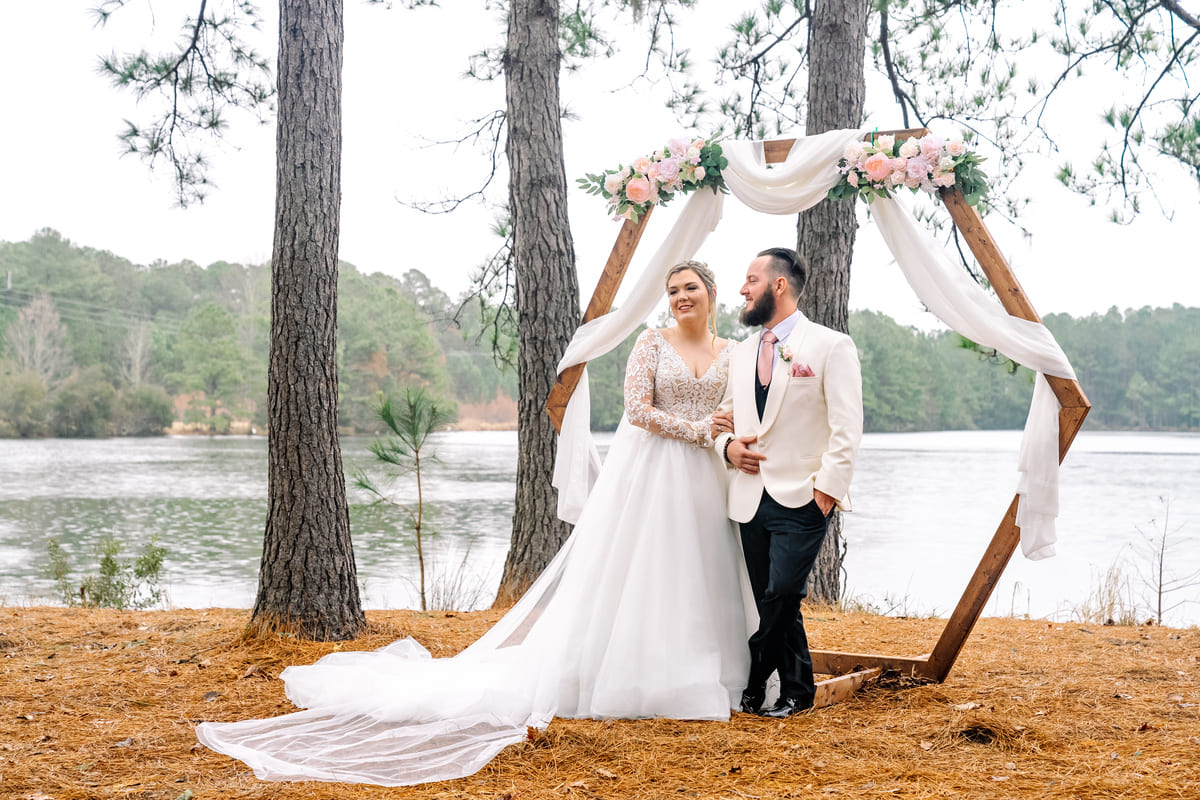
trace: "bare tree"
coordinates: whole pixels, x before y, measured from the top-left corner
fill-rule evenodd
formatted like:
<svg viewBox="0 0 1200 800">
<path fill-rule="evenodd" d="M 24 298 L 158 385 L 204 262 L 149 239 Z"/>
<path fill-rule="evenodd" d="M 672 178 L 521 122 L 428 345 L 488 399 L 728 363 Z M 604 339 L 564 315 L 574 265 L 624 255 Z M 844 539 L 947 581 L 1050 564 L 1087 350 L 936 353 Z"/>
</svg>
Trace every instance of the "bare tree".
<svg viewBox="0 0 1200 800">
<path fill-rule="evenodd" d="M 130 327 L 126 337 L 122 344 L 121 354 L 122 358 L 118 365 L 119 372 L 122 382 L 126 385 L 135 387 L 141 385 L 145 380 L 150 361 L 152 342 L 148 323 L 142 322 Z"/>
<path fill-rule="evenodd" d="M 52 299 L 47 295 L 41 294 L 19 310 L 16 319 L 10 323 L 5 332 L 6 351 L 22 370 L 38 375 L 48 389 L 54 388 L 69 375 L 73 367 L 72 360 L 66 346 L 66 329 L 61 320 Z"/>
</svg>

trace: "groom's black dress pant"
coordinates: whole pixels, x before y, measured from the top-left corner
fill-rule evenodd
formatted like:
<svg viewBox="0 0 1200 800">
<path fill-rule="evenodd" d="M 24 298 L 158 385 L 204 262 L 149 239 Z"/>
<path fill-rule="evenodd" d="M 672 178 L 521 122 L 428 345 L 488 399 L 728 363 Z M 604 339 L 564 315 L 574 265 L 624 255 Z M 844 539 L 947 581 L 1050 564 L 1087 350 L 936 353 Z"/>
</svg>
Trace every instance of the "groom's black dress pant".
<svg viewBox="0 0 1200 800">
<path fill-rule="evenodd" d="M 753 690 L 763 687 L 772 672 L 779 670 L 782 697 L 794 699 L 804 705 L 812 702 L 815 691 L 812 662 L 800 609 L 802 599 L 807 595 L 807 581 L 826 534 L 828 521 L 814 501 L 795 509 L 782 506 L 764 491 L 756 514 L 751 521 L 740 525 L 744 554 L 760 620 L 759 627 L 749 640 L 751 666 L 748 687 Z"/>
</svg>

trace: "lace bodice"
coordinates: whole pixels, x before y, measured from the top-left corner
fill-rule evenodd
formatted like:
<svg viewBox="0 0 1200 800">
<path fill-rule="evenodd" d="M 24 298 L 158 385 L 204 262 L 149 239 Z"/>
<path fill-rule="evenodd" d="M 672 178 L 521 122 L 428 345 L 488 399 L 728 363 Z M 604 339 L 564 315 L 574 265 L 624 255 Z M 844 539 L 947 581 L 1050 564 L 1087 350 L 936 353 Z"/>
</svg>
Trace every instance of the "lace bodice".
<svg viewBox="0 0 1200 800">
<path fill-rule="evenodd" d="M 734 343 L 730 340 L 718 355 L 706 373 L 697 378 L 673 346 L 656 329 L 648 329 L 639 336 L 628 360 L 624 388 L 625 415 L 629 422 L 659 436 L 681 440 L 704 448 L 712 445 L 711 427 L 712 415 L 722 400 L 728 380 L 730 354 Z"/>
</svg>

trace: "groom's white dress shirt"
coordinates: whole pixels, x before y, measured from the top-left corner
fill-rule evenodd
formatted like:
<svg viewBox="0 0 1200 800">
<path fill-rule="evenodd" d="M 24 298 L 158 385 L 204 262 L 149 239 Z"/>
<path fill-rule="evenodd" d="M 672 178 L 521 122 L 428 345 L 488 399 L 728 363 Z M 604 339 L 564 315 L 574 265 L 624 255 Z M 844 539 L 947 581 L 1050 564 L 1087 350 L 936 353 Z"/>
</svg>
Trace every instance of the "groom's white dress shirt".
<svg viewBox="0 0 1200 800">
<path fill-rule="evenodd" d="M 734 412 L 734 434 L 723 433 L 716 439 L 716 452 L 721 455 L 732 438 L 757 434 L 758 440 L 750 447 L 765 456 L 756 475 L 733 470 L 728 495 L 729 517 L 737 522 L 748 522 L 756 514 L 764 488 L 781 505 L 796 509 L 812 501 L 814 488 L 835 498 L 840 509 L 850 510 L 849 488 L 863 427 L 861 372 L 857 351 L 850 337 L 810 321 L 798 311 L 773 329 L 781 343 L 791 349 L 792 359 L 785 362 L 776 347 L 771 382 L 761 420 L 755 402 L 755 374 L 761 335 L 749 338 L 737 345 L 731 355 L 729 380 L 720 410 Z M 794 376 L 793 371 L 807 366 L 813 375 Z"/>
</svg>

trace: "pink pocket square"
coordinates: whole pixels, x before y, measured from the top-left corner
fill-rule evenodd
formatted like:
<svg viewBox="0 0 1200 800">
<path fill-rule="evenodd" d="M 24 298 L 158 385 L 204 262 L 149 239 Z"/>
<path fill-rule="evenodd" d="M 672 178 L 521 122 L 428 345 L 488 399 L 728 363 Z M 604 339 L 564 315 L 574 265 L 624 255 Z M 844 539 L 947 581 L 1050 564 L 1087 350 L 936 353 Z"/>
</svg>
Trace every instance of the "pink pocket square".
<svg viewBox="0 0 1200 800">
<path fill-rule="evenodd" d="M 816 375 L 811 368 L 807 364 L 795 363 L 791 367 L 791 377 L 813 377 Z"/>
</svg>

